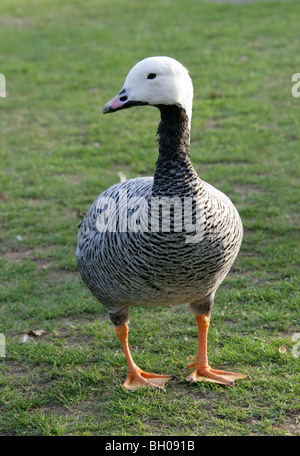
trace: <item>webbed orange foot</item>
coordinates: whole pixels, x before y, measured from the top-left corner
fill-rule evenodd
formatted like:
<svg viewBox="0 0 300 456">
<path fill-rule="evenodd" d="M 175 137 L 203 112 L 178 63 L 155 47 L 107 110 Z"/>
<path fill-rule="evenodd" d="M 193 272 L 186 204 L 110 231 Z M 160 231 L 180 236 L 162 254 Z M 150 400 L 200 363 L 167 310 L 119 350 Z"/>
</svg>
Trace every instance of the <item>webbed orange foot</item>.
<svg viewBox="0 0 300 456">
<path fill-rule="evenodd" d="M 198 315 L 195 317 L 197 322 L 198 328 L 198 351 L 196 357 L 196 361 L 190 364 L 188 368 L 194 367 L 194 371 L 190 375 L 186 377 L 186 380 L 192 383 L 195 382 L 202 381 L 211 382 L 219 384 L 232 386 L 234 385 L 234 381 L 238 379 L 247 378 L 247 376 L 245 375 L 233 372 L 228 372 L 220 370 L 215 370 L 211 368 L 208 364 L 207 351 L 207 334 L 210 321 L 210 316 L 204 314 L 202 315 Z"/>
<path fill-rule="evenodd" d="M 143 386 L 152 387 L 160 389 L 163 389 L 167 381 L 171 380 L 174 377 L 171 375 L 161 375 L 149 373 L 145 372 L 138 368 L 134 371 L 127 374 L 127 378 L 123 385 L 127 390 L 134 391 Z"/>
<path fill-rule="evenodd" d="M 190 375 L 186 377 L 186 380 L 192 383 L 194 382 L 203 381 L 210 382 L 230 386 L 234 386 L 234 380 L 240 379 L 247 378 L 247 376 L 239 373 L 232 372 L 228 372 L 221 370 L 216 370 L 209 367 L 210 366 L 204 367 L 196 366 L 193 371 Z M 188 366 L 188 368 L 194 367 L 196 363 L 193 363 Z"/>
<path fill-rule="evenodd" d="M 127 390 L 134 391 L 143 386 L 153 387 L 159 389 L 163 389 L 166 382 L 175 377 L 172 375 L 161 375 L 149 373 L 143 371 L 134 363 L 132 358 L 130 352 L 128 344 L 128 324 L 124 324 L 116 327 L 116 333 L 122 345 L 123 350 L 127 361 L 128 370 L 127 371 L 127 378 L 123 385 Z"/>
</svg>

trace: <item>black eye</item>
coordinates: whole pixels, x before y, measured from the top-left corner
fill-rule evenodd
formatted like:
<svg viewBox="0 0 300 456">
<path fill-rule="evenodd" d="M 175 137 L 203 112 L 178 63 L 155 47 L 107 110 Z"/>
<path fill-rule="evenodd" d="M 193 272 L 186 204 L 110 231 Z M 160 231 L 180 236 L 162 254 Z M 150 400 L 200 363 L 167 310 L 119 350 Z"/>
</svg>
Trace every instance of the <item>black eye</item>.
<svg viewBox="0 0 300 456">
<path fill-rule="evenodd" d="M 153 79 L 157 76 L 156 75 L 155 73 L 150 73 L 149 75 L 148 73 L 147 79 Z"/>
</svg>

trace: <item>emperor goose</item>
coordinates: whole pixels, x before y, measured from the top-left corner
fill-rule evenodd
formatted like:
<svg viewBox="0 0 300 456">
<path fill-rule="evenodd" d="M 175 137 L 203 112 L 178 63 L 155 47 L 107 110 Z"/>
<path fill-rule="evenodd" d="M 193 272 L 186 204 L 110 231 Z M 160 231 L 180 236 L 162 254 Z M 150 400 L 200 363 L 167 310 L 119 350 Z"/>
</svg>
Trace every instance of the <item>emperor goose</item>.
<svg viewBox="0 0 300 456">
<path fill-rule="evenodd" d="M 131 69 L 120 93 L 103 107 L 103 113 L 109 113 L 139 105 L 152 105 L 160 110 L 161 118 L 158 128 L 159 153 L 154 176 L 137 178 L 117 183 L 100 194 L 87 213 L 80 227 L 78 235 L 77 260 L 78 268 L 84 282 L 94 295 L 106 308 L 122 346 L 128 365 L 127 379 L 123 385 L 129 390 L 135 390 L 141 386 L 163 387 L 173 375 L 160 375 L 144 372 L 133 362 L 128 344 L 129 307 L 133 305 L 146 306 L 157 306 L 189 304 L 197 322 L 198 330 L 198 349 L 195 361 L 188 366 L 194 370 L 185 380 L 192 382 L 203 380 L 225 385 L 233 385 L 235 379 L 246 378 L 241 374 L 212 369 L 208 364 L 207 351 L 207 335 L 215 293 L 229 271 L 239 251 L 243 234 L 242 224 L 237 210 L 227 196 L 199 178 L 191 162 L 189 150 L 193 92 L 193 85 L 187 70 L 175 59 L 167 57 L 149 57 L 139 62 Z"/>
</svg>

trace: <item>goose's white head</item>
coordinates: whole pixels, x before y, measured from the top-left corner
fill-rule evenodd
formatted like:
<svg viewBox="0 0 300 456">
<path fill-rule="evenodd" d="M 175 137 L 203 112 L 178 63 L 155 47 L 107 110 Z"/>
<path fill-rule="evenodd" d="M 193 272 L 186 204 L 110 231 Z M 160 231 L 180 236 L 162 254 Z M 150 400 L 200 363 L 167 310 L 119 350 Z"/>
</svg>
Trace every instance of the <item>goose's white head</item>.
<svg viewBox="0 0 300 456">
<path fill-rule="evenodd" d="M 139 62 L 132 68 L 128 74 L 122 89 L 115 98 L 104 105 L 103 113 L 113 112 L 133 106 L 138 105 L 150 105 L 154 106 L 167 105 L 177 105 L 184 108 L 189 118 L 189 122 L 191 122 L 192 110 L 193 88 L 192 82 L 187 69 L 183 65 L 173 58 L 161 56 L 162 57 L 149 57 Z"/>
</svg>

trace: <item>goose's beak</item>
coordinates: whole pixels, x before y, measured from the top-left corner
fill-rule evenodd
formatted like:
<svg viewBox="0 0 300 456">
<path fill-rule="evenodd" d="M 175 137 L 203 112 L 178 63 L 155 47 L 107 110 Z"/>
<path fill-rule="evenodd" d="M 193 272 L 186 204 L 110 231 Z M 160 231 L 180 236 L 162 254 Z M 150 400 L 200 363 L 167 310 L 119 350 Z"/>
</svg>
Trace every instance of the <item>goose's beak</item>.
<svg viewBox="0 0 300 456">
<path fill-rule="evenodd" d="M 122 108 L 124 106 L 125 102 L 120 100 L 120 98 L 119 94 L 111 100 L 106 103 L 103 108 L 103 114 L 110 113 Z M 126 99 L 127 101 L 127 98 Z"/>
<path fill-rule="evenodd" d="M 133 106 L 143 105 L 147 105 L 149 103 L 137 101 L 130 98 L 129 94 L 127 93 L 125 89 L 122 89 L 116 97 L 115 97 L 104 105 L 103 110 L 103 114 L 119 111 L 118 110 L 129 108 Z"/>
<path fill-rule="evenodd" d="M 118 94 L 118 95 L 104 105 L 103 110 L 103 114 L 113 112 L 128 106 L 124 106 L 128 103 L 129 99 L 128 94 L 127 94 L 125 89 L 123 88 Z"/>
</svg>

